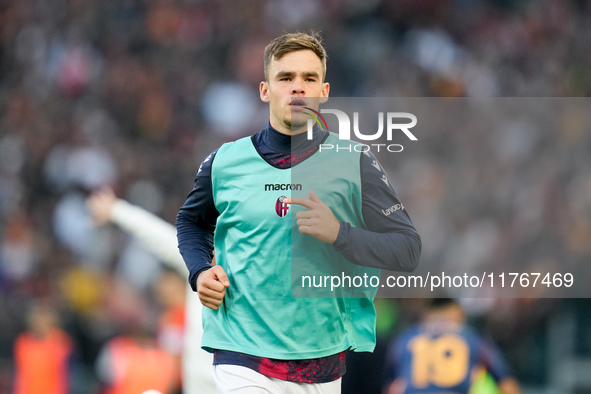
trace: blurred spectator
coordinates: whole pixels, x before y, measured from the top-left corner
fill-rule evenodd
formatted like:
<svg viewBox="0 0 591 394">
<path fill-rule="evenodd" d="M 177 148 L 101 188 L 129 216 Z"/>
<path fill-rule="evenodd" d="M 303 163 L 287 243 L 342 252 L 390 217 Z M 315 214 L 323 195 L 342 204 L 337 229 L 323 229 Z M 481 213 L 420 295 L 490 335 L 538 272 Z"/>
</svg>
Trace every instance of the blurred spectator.
<svg viewBox="0 0 591 394">
<path fill-rule="evenodd" d="M 145 327 L 133 327 L 129 334 L 116 337 L 106 343 L 97 360 L 97 374 L 105 386 L 104 394 L 136 394 L 152 389 L 167 394 L 173 393 L 178 377 L 174 357 L 158 347 L 154 338 L 150 333 L 144 331 Z"/>
<path fill-rule="evenodd" d="M 27 331 L 19 335 L 15 343 L 14 353 L 15 359 L 15 373 L 14 394 L 69 394 L 71 380 L 69 366 L 73 348 L 72 340 L 68 334 L 59 328 L 57 312 L 50 306 L 39 302 L 31 308 L 27 317 Z"/>
<path fill-rule="evenodd" d="M 201 317 L 202 304 L 186 280 L 178 280 L 188 274 L 185 264 L 178 250 L 176 236 L 176 229 L 172 225 L 143 209 L 117 198 L 111 189 L 103 188 L 90 196 L 87 200 L 87 204 L 97 224 L 114 223 L 134 236 L 165 264 L 172 272 L 165 271 L 156 285 L 156 294 L 159 302 L 167 308 L 161 318 L 158 339 L 161 346 L 175 356 L 180 355 L 182 348 L 182 383 L 184 392 L 188 394 L 199 393 L 204 394 L 213 393 L 214 387 L 211 373 L 212 355 L 201 349 L 202 326 Z"/>
<path fill-rule="evenodd" d="M 33 231 L 29 220 L 26 213 L 22 210 L 16 210 L 8 219 L 4 228 L 2 240 L 0 244 L 0 275 L 5 276 L 7 280 L 17 282 L 27 278 L 32 275 L 35 266 L 38 262 L 38 257 L 34 249 Z"/>
<path fill-rule="evenodd" d="M 174 357 L 177 371 L 177 388 L 176 392 L 182 393 L 182 358 L 186 326 L 185 312 L 186 280 L 173 270 L 164 270 L 157 280 L 155 286 L 155 291 L 156 297 L 159 303 L 164 309 L 159 320 L 157 335 L 157 340 L 159 347 L 166 351 Z"/>
</svg>

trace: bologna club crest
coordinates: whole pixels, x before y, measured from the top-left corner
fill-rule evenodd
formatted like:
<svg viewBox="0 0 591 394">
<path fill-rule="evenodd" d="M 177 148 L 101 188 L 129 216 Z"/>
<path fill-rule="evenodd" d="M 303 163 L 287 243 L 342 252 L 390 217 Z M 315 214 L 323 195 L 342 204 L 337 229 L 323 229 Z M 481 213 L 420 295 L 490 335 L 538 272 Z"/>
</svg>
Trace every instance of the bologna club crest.
<svg viewBox="0 0 591 394">
<path fill-rule="evenodd" d="M 279 217 L 283 217 L 286 216 L 289 209 L 289 205 L 285 203 L 284 204 L 284 199 L 288 198 L 285 196 L 280 196 L 277 200 L 275 204 L 275 211 Z"/>
</svg>

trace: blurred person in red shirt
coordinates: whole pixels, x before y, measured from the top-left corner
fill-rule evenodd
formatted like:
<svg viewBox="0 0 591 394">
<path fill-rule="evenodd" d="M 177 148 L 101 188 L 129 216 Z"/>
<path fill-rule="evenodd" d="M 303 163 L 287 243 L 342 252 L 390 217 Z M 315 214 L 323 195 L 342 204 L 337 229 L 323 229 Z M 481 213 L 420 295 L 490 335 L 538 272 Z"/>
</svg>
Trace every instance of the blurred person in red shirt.
<svg viewBox="0 0 591 394">
<path fill-rule="evenodd" d="M 166 351 L 174 357 L 177 368 L 178 382 L 178 393 L 182 393 L 182 381 L 181 377 L 182 363 L 182 357 L 186 325 L 186 310 L 185 303 L 186 299 L 185 284 L 184 278 L 170 268 L 164 268 L 154 285 L 155 292 L 158 303 L 164 308 L 158 322 L 157 340 L 159 347 Z"/>
<path fill-rule="evenodd" d="M 153 336 L 140 329 L 130 334 L 118 336 L 108 341 L 101 351 L 97 363 L 97 373 L 104 386 L 103 394 L 138 394 L 148 390 L 156 390 L 166 394 L 173 394 L 178 380 L 178 370 L 173 356 L 159 347 L 153 337 Z"/>
<path fill-rule="evenodd" d="M 69 392 L 70 383 L 69 362 L 73 348 L 72 338 L 64 331 L 58 327 L 58 314 L 50 305 L 38 303 L 33 306 L 27 315 L 27 331 L 17 337 L 14 348 L 15 366 L 15 377 L 14 394 L 65 394 Z"/>
</svg>

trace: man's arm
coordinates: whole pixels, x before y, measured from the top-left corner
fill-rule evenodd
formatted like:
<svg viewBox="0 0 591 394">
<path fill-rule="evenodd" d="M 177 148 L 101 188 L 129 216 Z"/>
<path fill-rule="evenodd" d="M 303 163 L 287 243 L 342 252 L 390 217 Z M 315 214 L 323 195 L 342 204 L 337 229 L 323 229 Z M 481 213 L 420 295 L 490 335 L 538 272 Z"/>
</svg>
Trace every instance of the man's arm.
<svg viewBox="0 0 591 394">
<path fill-rule="evenodd" d="M 362 212 L 367 230 L 352 227 L 347 223 L 341 223 L 339 234 L 334 244 L 336 250 L 343 254 L 348 260 L 356 264 L 366 266 L 397 271 L 411 271 L 418 265 L 422 246 L 421 239 L 414 226 L 404 206 L 398 197 L 387 177 L 385 170 L 371 152 L 365 152 L 361 155 L 360 162 L 362 189 Z"/>
<path fill-rule="evenodd" d="M 215 310 L 219 308 L 225 295 L 225 288 L 229 286 L 228 278 L 222 267 L 212 265 L 214 246 L 213 240 L 216 222 L 219 215 L 214 203 L 211 179 L 211 167 L 217 151 L 213 151 L 201 164 L 195 178 L 194 186 L 183 206 L 178 213 L 176 223 L 177 231 L 178 247 L 189 271 L 189 282 L 193 290 L 197 292 L 203 305 Z"/>
<path fill-rule="evenodd" d="M 300 232 L 311 235 L 324 242 L 332 243 L 337 251 L 354 264 L 397 271 L 411 271 L 418 265 L 422 246 L 421 239 L 413 225 L 408 214 L 393 189 L 377 159 L 370 152 L 365 152 L 361 157 L 362 205 L 362 212 L 367 230 L 353 227 L 347 222 L 338 222 L 330 209 L 311 192 L 308 198 L 288 198 L 284 202 L 302 205 L 309 210 L 298 212 L 297 216 Z"/>
<path fill-rule="evenodd" d="M 195 177 L 194 186 L 177 215 L 176 224 L 177 232 L 178 248 L 189 271 L 189 282 L 194 291 L 196 291 L 196 279 L 200 273 L 212 267 L 213 252 L 214 248 L 213 237 L 218 214 L 214 204 L 211 180 L 211 166 L 217 151 L 214 151 L 202 162 Z"/>
<path fill-rule="evenodd" d="M 144 209 L 116 197 L 112 189 L 106 188 L 93 193 L 87 200 L 87 205 L 97 223 L 101 224 L 112 222 L 131 234 L 139 240 L 144 246 L 164 263 L 183 276 L 187 275 L 187 268 L 177 249 L 176 230 L 174 226 Z"/>
</svg>

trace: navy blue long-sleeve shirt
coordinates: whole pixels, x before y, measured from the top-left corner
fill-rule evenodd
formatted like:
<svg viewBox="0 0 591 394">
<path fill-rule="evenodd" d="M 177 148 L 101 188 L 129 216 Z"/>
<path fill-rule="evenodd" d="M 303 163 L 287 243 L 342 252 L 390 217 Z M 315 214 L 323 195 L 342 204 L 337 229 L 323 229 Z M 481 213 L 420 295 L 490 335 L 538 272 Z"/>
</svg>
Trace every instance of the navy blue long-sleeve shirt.
<svg viewBox="0 0 591 394">
<path fill-rule="evenodd" d="M 395 271 L 412 271 L 418 264 L 421 251 L 421 239 L 413 225 L 409 216 L 396 194 L 379 162 L 371 152 L 364 152 L 360 157 L 360 165 L 362 189 L 362 214 L 367 230 L 353 227 L 347 222 L 342 222 L 338 236 L 334 244 L 335 249 L 354 264 Z M 194 291 L 198 275 L 211 267 L 214 247 L 213 240 L 218 213 L 214 204 L 211 179 L 211 166 L 217 150 L 209 155 L 201 164 L 195 178 L 194 186 L 185 203 L 178 213 L 176 225 L 180 251 L 189 269 L 189 281 Z M 307 139 L 306 133 L 290 136 L 281 133 L 269 126 L 252 137 L 254 145 L 263 159 L 277 168 L 288 168 L 307 158 L 316 152 L 320 144 L 329 136 L 327 132 L 315 128 L 312 141 Z"/>
</svg>

